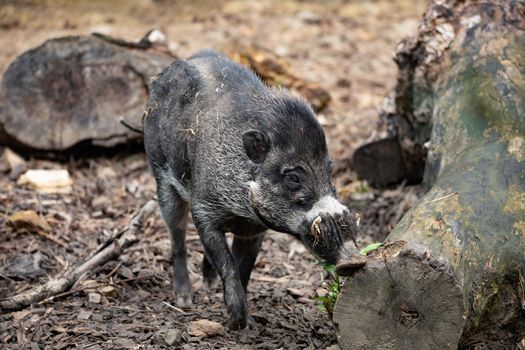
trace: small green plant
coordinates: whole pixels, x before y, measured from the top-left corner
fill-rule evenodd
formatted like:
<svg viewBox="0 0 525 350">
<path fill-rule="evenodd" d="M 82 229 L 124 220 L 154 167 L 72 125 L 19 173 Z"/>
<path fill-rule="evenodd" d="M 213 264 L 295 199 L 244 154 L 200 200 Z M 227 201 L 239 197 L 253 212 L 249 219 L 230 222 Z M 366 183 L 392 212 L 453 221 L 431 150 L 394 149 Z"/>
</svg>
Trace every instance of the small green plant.
<svg viewBox="0 0 525 350">
<path fill-rule="evenodd" d="M 361 249 L 360 252 L 361 255 L 367 255 L 373 251 L 377 250 L 377 249 L 383 245 L 383 243 L 376 242 L 376 243 L 369 244 L 367 247 Z"/>
<path fill-rule="evenodd" d="M 327 312 L 331 315 L 333 312 L 334 307 L 341 289 L 340 279 L 338 275 L 335 270 L 335 265 L 331 264 L 320 264 L 329 275 L 330 277 L 330 281 L 327 286 L 328 290 L 326 296 L 321 296 L 315 297 L 316 302 L 317 301 L 321 303 L 317 305 L 318 309 L 324 312 Z"/>
<path fill-rule="evenodd" d="M 367 182 L 360 181 L 359 180 L 358 185 L 355 190 L 355 192 L 360 193 L 365 193 L 370 192 L 370 190 L 366 183 Z"/>
</svg>

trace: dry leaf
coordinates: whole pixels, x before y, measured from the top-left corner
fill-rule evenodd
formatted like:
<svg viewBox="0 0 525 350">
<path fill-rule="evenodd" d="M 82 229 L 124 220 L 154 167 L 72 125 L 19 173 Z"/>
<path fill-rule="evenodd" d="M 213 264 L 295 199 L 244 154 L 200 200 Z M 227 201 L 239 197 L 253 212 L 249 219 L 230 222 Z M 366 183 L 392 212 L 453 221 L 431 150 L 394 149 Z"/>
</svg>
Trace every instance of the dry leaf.
<svg viewBox="0 0 525 350">
<path fill-rule="evenodd" d="M 223 326 L 219 323 L 211 321 L 204 319 L 200 319 L 202 320 L 194 321 L 190 322 L 187 328 L 188 335 L 199 337 L 212 337 L 221 334 L 225 331 Z"/>
<path fill-rule="evenodd" d="M 47 221 L 39 216 L 35 211 L 31 210 L 25 210 L 16 212 L 9 217 L 8 221 L 11 225 L 17 229 L 26 229 L 30 231 L 40 231 L 49 232 L 51 231 L 51 227 Z"/>
</svg>

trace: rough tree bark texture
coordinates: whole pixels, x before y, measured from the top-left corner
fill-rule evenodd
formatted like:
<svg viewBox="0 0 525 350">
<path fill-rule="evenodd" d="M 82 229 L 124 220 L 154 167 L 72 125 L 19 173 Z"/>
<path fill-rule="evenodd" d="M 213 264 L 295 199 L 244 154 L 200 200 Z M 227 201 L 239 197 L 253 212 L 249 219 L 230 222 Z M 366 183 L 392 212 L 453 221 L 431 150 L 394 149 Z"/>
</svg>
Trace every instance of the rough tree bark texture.
<svg viewBox="0 0 525 350">
<path fill-rule="evenodd" d="M 364 270 L 349 278 L 343 288 L 335 309 L 334 319 L 339 329 L 339 341 L 344 349 L 418 349 L 471 348 L 479 349 L 514 348 L 525 333 L 525 1 L 443 1 L 434 0 L 426 13 L 417 37 L 405 41 L 399 46 L 396 60 L 400 68 L 398 84 L 384 113 L 399 134 L 401 147 L 407 152 L 417 151 L 429 139 L 424 181 L 430 189 L 387 237 L 387 246 L 373 255 Z"/>
</svg>

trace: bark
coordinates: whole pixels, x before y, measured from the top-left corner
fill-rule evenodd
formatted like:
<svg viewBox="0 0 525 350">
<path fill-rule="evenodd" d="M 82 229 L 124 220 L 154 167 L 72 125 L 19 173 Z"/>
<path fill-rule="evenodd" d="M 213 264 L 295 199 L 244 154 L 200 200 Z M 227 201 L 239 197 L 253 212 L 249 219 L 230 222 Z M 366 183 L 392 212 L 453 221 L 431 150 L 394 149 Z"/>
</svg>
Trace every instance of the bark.
<svg viewBox="0 0 525 350">
<path fill-rule="evenodd" d="M 150 79 L 173 60 L 174 56 L 150 49 L 143 39 L 140 43 L 130 43 L 100 35 L 69 37 L 48 40 L 40 46 L 22 54 L 10 65 L 4 74 L 0 89 L 0 141 L 18 149 L 46 151 L 62 151 L 82 142 L 90 142 L 96 145 L 110 147 L 140 137 L 125 128 L 119 123 L 119 119 L 123 118 L 134 124 L 140 124 L 148 93 Z"/>
<path fill-rule="evenodd" d="M 525 334 L 525 80 L 525 3 L 521 1 L 484 2 L 478 1 L 434 1 L 425 15 L 418 37 L 405 41 L 396 60 L 401 67 L 398 85 L 391 99 L 395 104 L 389 123 L 408 126 L 402 130 L 398 129 L 402 147 L 404 139 L 421 146 L 429 139 L 424 179 L 429 190 L 389 234 L 386 247 L 372 255 L 366 267 L 348 280 L 343 288 L 335 309 L 334 319 L 339 329 L 339 341 L 344 349 L 373 349 L 514 348 Z"/>
</svg>

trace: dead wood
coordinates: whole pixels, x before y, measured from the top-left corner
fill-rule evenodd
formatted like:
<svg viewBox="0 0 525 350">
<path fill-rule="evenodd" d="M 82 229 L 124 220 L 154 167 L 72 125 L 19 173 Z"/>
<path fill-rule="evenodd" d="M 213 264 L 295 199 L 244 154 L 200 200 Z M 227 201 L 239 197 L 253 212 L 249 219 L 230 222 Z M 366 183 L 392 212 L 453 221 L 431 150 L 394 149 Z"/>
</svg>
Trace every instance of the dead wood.
<svg viewBox="0 0 525 350">
<path fill-rule="evenodd" d="M 118 119 L 123 118 L 133 124 L 140 124 L 149 89 L 151 79 L 176 58 L 166 50 L 161 51 L 144 39 L 135 44 L 98 34 L 90 36 L 75 36 L 50 39 L 38 47 L 23 53 L 12 62 L 4 73 L 0 87 L 0 142 L 20 150 L 46 152 L 67 150 L 80 143 L 106 147 L 111 147 L 142 137 L 135 133 L 123 128 Z"/>
<path fill-rule="evenodd" d="M 429 189 L 417 205 L 404 216 L 387 238 L 388 247 L 375 255 L 363 270 L 348 280 L 343 288 L 335 309 L 334 318 L 339 328 L 339 341 L 344 349 L 461 349 L 514 348 L 525 334 L 524 288 L 525 262 L 525 104 L 523 98 L 525 90 L 525 2 L 510 0 L 495 2 L 450 0 L 433 2 L 427 12 L 417 37 L 403 42 L 398 52 L 397 61 L 400 68 L 398 84 L 394 94 L 391 125 L 407 127 L 397 130 L 402 151 L 413 149 L 415 144 L 428 146 L 424 180 Z"/>
<path fill-rule="evenodd" d="M 65 292 L 97 268 L 104 265 L 107 262 L 119 256 L 125 252 L 127 248 L 135 244 L 140 239 L 136 236 L 142 228 L 147 218 L 153 214 L 157 207 L 156 201 L 150 199 L 130 221 L 128 226 L 102 245 L 82 263 L 71 269 L 65 272 L 59 277 L 50 279 L 47 283 L 20 294 L 9 297 L 0 301 L 0 310 L 4 312 L 18 310 Z"/>
</svg>

